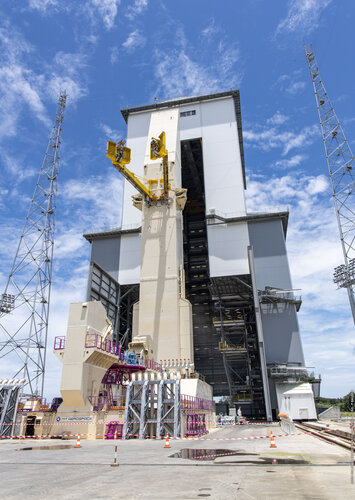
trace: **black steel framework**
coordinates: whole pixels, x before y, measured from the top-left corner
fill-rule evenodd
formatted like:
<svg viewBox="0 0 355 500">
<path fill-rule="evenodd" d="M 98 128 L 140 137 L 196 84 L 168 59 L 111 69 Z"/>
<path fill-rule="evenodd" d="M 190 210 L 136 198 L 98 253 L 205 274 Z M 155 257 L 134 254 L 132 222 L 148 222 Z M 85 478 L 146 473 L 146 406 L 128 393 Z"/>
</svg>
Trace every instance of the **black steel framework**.
<svg viewBox="0 0 355 500">
<path fill-rule="evenodd" d="M 87 301 L 98 300 L 104 305 L 107 315 L 113 326 L 113 340 L 125 347 L 131 339 L 132 326 L 132 306 L 138 299 L 139 289 L 139 285 L 127 285 L 121 286 L 111 275 L 95 262 L 91 262 L 89 273 L 87 293 Z"/>
<path fill-rule="evenodd" d="M 213 386 L 215 396 L 230 396 L 233 403 L 243 406 L 243 413 L 249 417 L 262 418 L 266 416 L 254 310 L 253 297 L 250 275 L 210 278 L 208 253 L 207 226 L 205 209 L 202 146 L 200 138 L 181 142 L 182 186 L 188 190 L 187 202 L 183 213 L 184 219 L 184 263 L 186 282 L 186 296 L 192 305 L 193 317 L 194 358 L 196 371 L 203 375 L 206 381 Z"/>
</svg>

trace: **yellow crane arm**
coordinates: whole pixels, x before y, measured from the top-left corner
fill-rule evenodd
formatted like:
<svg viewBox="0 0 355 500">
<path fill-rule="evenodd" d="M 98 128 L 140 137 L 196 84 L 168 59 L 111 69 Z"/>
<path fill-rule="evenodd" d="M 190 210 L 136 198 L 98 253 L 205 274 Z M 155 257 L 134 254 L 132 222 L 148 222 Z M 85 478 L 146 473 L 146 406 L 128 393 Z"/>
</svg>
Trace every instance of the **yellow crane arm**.
<svg viewBox="0 0 355 500">
<path fill-rule="evenodd" d="M 130 163 L 130 149 L 124 146 L 124 142 L 120 141 L 117 145 L 114 141 L 107 141 L 107 151 L 106 156 L 111 160 L 113 165 L 125 178 L 129 182 L 143 195 L 148 197 L 151 200 L 157 199 L 145 185 L 140 181 L 138 177 L 124 165 Z"/>
<path fill-rule="evenodd" d="M 124 176 L 126 180 L 130 182 L 136 189 L 137 191 L 153 200 L 157 198 L 157 197 L 153 195 L 149 189 L 137 178 L 135 174 L 128 169 L 128 168 L 121 164 L 113 162 L 114 167 Z"/>
<path fill-rule="evenodd" d="M 151 143 L 151 147 L 150 158 L 153 159 L 163 158 L 163 192 L 162 197 L 167 199 L 169 192 L 169 177 L 168 156 L 168 152 L 166 148 L 166 139 L 165 132 L 163 132 L 159 135 L 159 139 L 152 138 Z"/>
</svg>

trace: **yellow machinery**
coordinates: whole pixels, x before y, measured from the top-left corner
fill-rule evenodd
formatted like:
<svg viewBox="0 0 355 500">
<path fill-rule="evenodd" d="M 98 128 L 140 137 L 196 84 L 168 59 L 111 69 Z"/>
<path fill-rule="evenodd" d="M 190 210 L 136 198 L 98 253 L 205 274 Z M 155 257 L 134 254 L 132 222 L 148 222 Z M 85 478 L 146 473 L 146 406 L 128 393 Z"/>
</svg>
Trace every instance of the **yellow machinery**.
<svg viewBox="0 0 355 500">
<path fill-rule="evenodd" d="M 107 141 L 107 151 L 106 155 L 112 162 L 115 167 L 137 190 L 140 193 L 151 201 L 159 199 L 168 199 L 169 189 L 170 188 L 169 181 L 168 152 L 165 146 L 165 132 L 163 132 L 159 135 L 159 139 L 151 138 L 150 158 L 154 160 L 159 158 L 163 158 L 163 192 L 159 197 L 152 193 L 151 189 L 144 185 L 136 175 L 128 169 L 125 165 L 129 164 L 131 159 L 131 150 L 125 146 L 125 141 L 121 140 L 118 144 L 112 141 Z M 152 184 L 160 182 L 159 180 L 148 179 L 150 188 Z"/>
</svg>

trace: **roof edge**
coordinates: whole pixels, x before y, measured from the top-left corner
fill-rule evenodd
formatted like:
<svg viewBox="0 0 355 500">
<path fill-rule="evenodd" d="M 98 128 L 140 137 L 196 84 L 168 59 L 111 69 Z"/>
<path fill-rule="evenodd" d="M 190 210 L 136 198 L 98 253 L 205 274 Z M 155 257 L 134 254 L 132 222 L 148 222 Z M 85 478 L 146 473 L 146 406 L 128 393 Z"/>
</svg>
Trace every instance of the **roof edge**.
<svg viewBox="0 0 355 500">
<path fill-rule="evenodd" d="M 156 110 L 166 108 L 178 107 L 186 104 L 200 102 L 229 97 L 233 98 L 238 130 L 238 136 L 243 175 L 244 189 L 246 189 L 245 161 L 244 154 L 241 113 L 240 98 L 240 94 L 239 90 L 230 90 L 228 91 L 205 95 L 172 100 L 170 101 L 158 102 L 138 107 L 121 109 L 121 113 L 126 123 L 128 119 L 129 114 L 142 112 L 152 110 Z"/>
</svg>

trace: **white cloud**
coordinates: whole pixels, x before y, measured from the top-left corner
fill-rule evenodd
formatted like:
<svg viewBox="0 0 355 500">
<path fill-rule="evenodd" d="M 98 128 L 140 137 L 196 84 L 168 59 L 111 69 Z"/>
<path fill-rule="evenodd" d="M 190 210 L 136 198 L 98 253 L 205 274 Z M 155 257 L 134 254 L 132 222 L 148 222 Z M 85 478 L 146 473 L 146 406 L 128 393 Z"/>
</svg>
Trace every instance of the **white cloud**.
<svg viewBox="0 0 355 500">
<path fill-rule="evenodd" d="M 272 118 L 267 119 L 267 124 L 274 125 L 281 125 L 290 119 L 289 118 L 289 117 L 285 115 L 278 111 L 271 117 Z"/>
<path fill-rule="evenodd" d="M 68 103 L 74 102 L 87 94 L 87 89 L 81 85 L 73 79 L 65 75 L 61 76 L 57 75 L 53 75 L 48 84 L 48 93 L 53 99 L 57 99 L 60 92 L 62 91 L 66 91 L 68 98 Z"/>
<path fill-rule="evenodd" d="M 306 34 L 310 33 L 319 26 L 319 20 L 323 10 L 330 4 L 332 0 L 290 0 L 286 17 L 282 19 L 276 29 L 276 35 L 283 33 L 294 33 L 294 32 Z"/>
<path fill-rule="evenodd" d="M 275 162 L 275 166 L 277 167 L 284 168 L 292 168 L 297 166 L 301 164 L 307 157 L 306 155 L 301 154 L 297 154 L 287 159 L 283 159 Z"/>
<path fill-rule="evenodd" d="M 301 91 L 306 87 L 306 83 L 300 80 L 300 71 L 296 70 L 290 75 L 284 74 L 280 75 L 280 76 L 272 86 L 272 89 L 276 87 L 290 95 L 294 96 Z"/>
<path fill-rule="evenodd" d="M 17 178 L 17 181 L 21 181 L 36 174 L 38 175 L 38 171 L 28 166 L 23 169 L 24 161 L 23 155 L 21 151 L 17 152 L 16 156 L 10 155 L 4 147 L 0 147 L 0 157 L 3 164 L 8 173 L 10 173 L 13 177 Z"/>
<path fill-rule="evenodd" d="M 159 83 L 158 93 L 161 92 L 164 98 L 177 97 L 185 95 L 195 95 L 219 91 L 224 88 L 234 88 L 240 81 L 240 77 L 235 69 L 235 64 L 239 58 L 239 50 L 231 48 L 225 52 L 222 57 L 219 51 L 223 49 L 221 45 L 218 49 L 218 55 L 214 54 L 215 60 L 211 55 L 211 63 L 205 66 L 191 59 L 187 53 L 183 50 L 176 50 L 171 53 L 163 55 L 157 52 L 156 59 L 160 61 L 157 65 L 156 75 Z"/>
<path fill-rule="evenodd" d="M 306 87 L 306 83 L 302 81 L 297 81 L 299 82 L 294 82 L 289 85 L 286 89 L 286 92 L 292 95 L 294 95 L 298 93 L 298 92 L 302 90 Z"/>
<path fill-rule="evenodd" d="M 88 4 L 88 8 L 91 14 L 94 19 L 96 18 L 96 12 L 101 17 L 105 26 L 108 30 L 112 29 L 114 26 L 116 16 L 118 12 L 118 6 L 121 2 L 121 0 L 90 0 L 90 3 Z"/>
<path fill-rule="evenodd" d="M 132 52 L 137 48 L 142 47 L 145 45 L 146 41 L 145 37 L 142 35 L 138 29 L 134 30 L 136 31 L 131 32 L 126 40 L 122 45 L 127 51 L 131 53 Z"/>
<path fill-rule="evenodd" d="M 37 10 L 43 13 L 45 13 L 49 7 L 57 6 L 58 4 L 58 0 L 29 0 L 29 8 L 35 10 Z"/>
<path fill-rule="evenodd" d="M 183 26 L 177 23 L 172 25 L 169 34 L 175 29 L 173 36 L 175 46 L 168 51 L 163 43 L 155 49 L 154 57 L 155 61 L 155 77 L 157 86 L 151 94 L 162 99 L 167 99 L 191 95 L 199 95 L 211 92 L 216 92 L 237 87 L 240 83 L 243 75 L 241 54 L 238 46 L 234 43 L 221 36 L 216 37 L 217 30 L 212 29 L 213 20 L 212 20 L 203 41 L 199 36 L 199 42 L 197 47 L 188 41 L 185 35 Z M 160 47 L 164 45 L 164 50 Z"/>
<path fill-rule="evenodd" d="M 265 126 L 256 126 L 256 127 L 243 130 L 243 136 L 246 142 L 256 148 L 266 151 L 268 151 L 274 148 L 281 148 L 283 156 L 287 154 L 293 149 L 303 148 L 313 143 L 315 137 L 317 137 L 320 133 L 318 124 L 302 128 L 299 132 L 287 131 L 285 130 L 281 131 L 274 127 L 269 128 Z"/>
<path fill-rule="evenodd" d="M 72 103 L 76 101 L 87 94 L 88 91 L 85 83 L 85 79 L 83 75 L 85 69 L 87 65 L 86 60 L 86 56 L 81 53 L 66 53 L 61 51 L 56 53 L 54 60 L 56 64 L 55 71 L 48 76 L 47 91 L 50 96 L 55 100 L 57 100 L 60 91 L 66 90 L 68 97 L 68 103 Z"/>
<path fill-rule="evenodd" d="M 35 48 L 26 41 L 21 34 L 13 28 L 5 20 L 0 27 L 0 110 L 2 117 L 0 125 L 0 139 L 16 135 L 18 128 L 18 122 L 26 108 L 40 121 L 48 128 L 53 123 L 48 115 L 44 101 L 49 96 L 56 102 L 60 90 L 66 89 L 69 96 L 69 102 L 73 102 L 87 93 L 87 89 L 82 82 L 82 71 L 85 66 L 85 57 L 81 54 L 70 54 L 58 51 L 54 59 L 54 65 L 50 66 L 38 64 L 39 69 L 34 71 L 32 62 L 35 54 Z"/>
<path fill-rule="evenodd" d="M 37 118 L 48 126 L 50 122 L 44 105 L 40 96 L 40 87 L 41 75 L 36 75 L 22 60 L 33 51 L 32 46 L 25 41 L 18 32 L 10 28 L 9 23 L 5 22 L 0 27 L 0 46 L 1 50 L 0 55 L 0 110 L 2 117 L 0 125 L 0 139 L 9 136 L 14 136 L 17 132 L 17 122 L 23 107 L 27 106 Z"/>
<path fill-rule="evenodd" d="M 148 4 L 148 0 L 134 0 L 134 1 L 133 5 L 129 5 L 126 14 L 125 12 L 125 16 L 131 20 L 131 21 L 135 19 L 136 16 L 142 14 L 143 11 L 147 8 Z"/>
<path fill-rule="evenodd" d="M 87 179 L 81 180 L 72 179 L 65 183 L 61 189 L 62 202 L 67 209 L 71 216 L 72 225 L 75 221 L 75 226 L 80 233 L 85 230 L 92 228 L 93 220 L 98 229 L 101 227 L 118 226 L 121 216 L 121 196 L 123 187 L 122 182 L 122 177 L 115 172 L 107 171 L 106 176 L 93 176 Z"/>
<path fill-rule="evenodd" d="M 202 30 L 201 34 L 202 34 L 203 37 L 208 38 L 212 37 L 213 36 L 219 32 L 219 27 L 215 25 L 215 20 L 213 17 L 210 21 L 210 22 L 206 28 Z"/>
<path fill-rule="evenodd" d="M 100 130 L 102 130 L 104 132 L 106 141 L 107 140 L 113 140 L 117 142 L 118 141 L 122 139 L 123 135 L 121 131 L 114 129 L 109 126 L 105 124 L 101 123 L 99 126 Z"/>
</svg>

